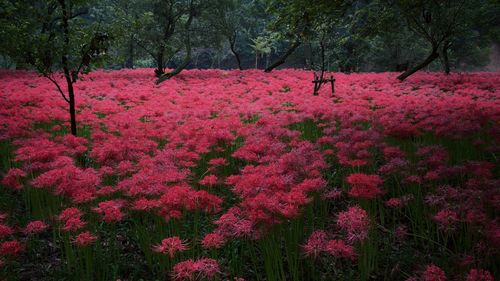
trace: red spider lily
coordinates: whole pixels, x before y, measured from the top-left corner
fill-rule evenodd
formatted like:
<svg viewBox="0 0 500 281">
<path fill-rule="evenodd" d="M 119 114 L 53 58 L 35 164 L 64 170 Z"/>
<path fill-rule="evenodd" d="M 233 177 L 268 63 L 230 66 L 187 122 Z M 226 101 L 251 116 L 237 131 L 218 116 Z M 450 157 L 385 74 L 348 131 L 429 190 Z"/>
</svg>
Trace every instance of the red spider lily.
<svg viewBox="0 0 500 281">
<path fill-rule="evenodd" d="M 0 239 L 2 239 L 11 235 L 15 232 L 13 228 L 9 226 L 4 224 L 0 224 Z"/>
<path fill-rule="evenodd" d="M 176 237 L 171 237 L 163 239 L 160 244 L 152 246 L 153 251 L 160 253 L 166 254 L 170 256 L 172 258 L 176 252 L 181 252 L 187 250 L 188 248 L 185 241 L 181 240 L 179 237 L 175 236 Z"/>
<path fill-rule="evenodd" d="M 96 208 L 92 208 L 94 209 L 92 210 L 99 214 L 102 215 L 102 220 L 106 222 L 115 222 L 120 221 L 123 219 L 124 215 L 121 210 L 124 206 L 126 201 L 122 200 L 108 200 L 110 201 L 106 201 L 100 202 Z"/>
<path fill-rule="evenodd" d="M 369 226 L 369 220 L 367 212 L 359 206 L 353 206 L 348 208 L 348 210 L 337 214 L 337 226 L 346 232 L 348 241 L 351 242 L 363 240 L 368 236 Z"/>
<path fill-rule="evenodd" d="M 202 259 L 194 260 L 191 259 L 178 263 L 173 267 L 172 276 L 174 280 L 188 280 L 205 279 L 209 279 L 213 278 L 220 273 L 219 265 L 217 261 L 213 259 L 207 258 L 200 258 Z"/>
<path fill-rule="evenodd" d="M 322 230 L 315 230 L 309 237 L 305 245 L 302 246 L 307 257 L 316 257 L 323 252 L 324 252 L 328 243 L 327 236 L 326 232 Z"/>
<path fill-rule="evenodd" d="M 466 281 L 494 281 L 493 275 L 488 271 L 483 269 L 471 269 L 466 278 Z"/>
<path fill-rule="evenodd" d="M 351 186 L 349 193 L 351 197 L 371 199 L 376 197 L 382 193 L 379 186 L 383 183 L 382 179 L 377 175 L 371 175 L 356 173 L 348 176 L 346 180 Z"/>
<path fill-rule="evenodd" d="M 1 182 L 4 186 L 8 187 L 14 190 L 18 190 L 22 189 L 22 185 L 20 180 L 26 176 L 26 172 L 20 169 L 15 168 L 11 168 L 8 172 L 4 177 Z"/>
<path fill-rule="evenodd" d="M 84 215 L 83 214 L 79 209 L 71 207 L 71 208 L 64 209 L 58 217 L 58 219 L 64 223 L 64 226 L 61 228 L 65 231 L 73 232 L 78 230 L 84 227 L 87 223 L 80 218 Z"/>
<path fill-rule="evenodd" d="M 64 209 L 60 214 L 59 213 L 58 219 L 62 221 L 66 221 L 72 218 L 82 218 L 80 217 L 84 215 L 83 214 L 79 209 L 72 207 Z"/>
<path fill-rule="evenodd" d="M 442 269 L 435 265 L 431 264 L 429 265 L 427 265 L 424 272 L 423 273 L 423 280 L 426 281 L 443 281 L 447 280 L 446 274 L 445 273 Z"/>
<path fill-rule="evenodd" d="M 35 221 L 32 221 L 28 223 L 25 227 L 23 231 L 26 235 L 29 235 L 41 233 L 48 229 L 49 226 L 44 222 L 39 220 Z"/>
<path fill-rule="evenodd" d="M 439 225 L 441 227 L 445 229 L 448 229 L 453 228 L 454 224 L 459 221 L 458 214 L 455 212 L 451 210 L 447 209 L 443 209 L 438 212 L 433 218 Z"/>
<path fill-rule="evenodd" d="M 204 248 L 209 249 L 218 249 L 225 245 L 225 237 L 217 233 L 210 233 L 206 235 L 205 236 L 201 243 Z"/>
<path fill-rule="evenodd" d="M 216 175 L 208 175 L 203 178 L 203 179 L 199 181 L 200 184 L 206 186 L 213 186 L 217 184 L 218 179 Z"/>
<path fill-rule="evenodd" d="M 24 246 L 19 241 L 15 240 L 9 240 L 11 241 L 6 241 L 1 243 L 0 246 L 0 255 L 5 256 L 18 256 L 24 250 Z"/>
<path fill-rule="evenodd" d="M 344 241 L 340 240 L 331 240 L 326 243 L 325 248 L 325 252 L 326 252 L 338 258 L 356 259 L 356 254 L 353 246 L 346 244 Z"/>
<path fill-rule="evenodd" d="M 78 246 L 81 247 L 85 247 L 93 244 L 97 239 L 97 238 L 95 235 L 88 231 L 86 231 L 79 234 L 73 239 L 73 243 Z"/>
</svg>

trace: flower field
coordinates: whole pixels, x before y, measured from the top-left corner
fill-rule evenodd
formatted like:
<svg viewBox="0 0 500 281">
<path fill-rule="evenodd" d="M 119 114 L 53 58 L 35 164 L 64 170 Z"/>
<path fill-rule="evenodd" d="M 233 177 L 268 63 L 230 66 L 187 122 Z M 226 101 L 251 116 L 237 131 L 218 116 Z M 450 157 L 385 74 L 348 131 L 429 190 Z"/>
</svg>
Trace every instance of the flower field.
<svg viewBox="0 0 500 281">
<path fill-rule="evenodd" d="M 266 74 L 260 71 L 189 70 L 158 86 L 154 84 L 151 69 L 92 72 L 75 84 L 79 137 L 69 134 L 69 117 L 67 105 L 49 80 L 27 72 L 0 72 L 0 143 L 1 163 L 0 214 L 0 280 L 214 280 L 249 281 L 354 280 L 491 281 L 500 279 L 500 178 L 498 161 L 500 146 L 500 73 L 441 74 L 420 72 L 402 83 L 396 80 L 397 73 L 335 74 L 336 86 L 333 98 L 328 84 L 324 86 L 317 97 L 312 95 L 311 72 L 295 70 L 281 70 Z"/>
</svg>

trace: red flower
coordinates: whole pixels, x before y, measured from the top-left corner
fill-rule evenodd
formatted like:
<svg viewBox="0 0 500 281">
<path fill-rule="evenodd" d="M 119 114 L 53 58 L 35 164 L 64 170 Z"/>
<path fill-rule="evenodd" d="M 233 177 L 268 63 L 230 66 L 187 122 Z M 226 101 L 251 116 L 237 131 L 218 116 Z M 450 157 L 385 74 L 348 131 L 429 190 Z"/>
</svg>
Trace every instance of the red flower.
<svg viewBox="0 0 500 281">
<path fill-rule="evenodd" d="M 68 218 L 70 219 L 66 220 L 64 225 L 63 228 L 64 231 L 74 232 L 84 227 L 87 223 L 79 218 Z"/>
<path fill-rule="evenodd" d="M 334 256 L 339 258 L 342 257 L 342 258 L 355 259 L 356 255 L 354 248 L 350 245 L 346 244 L 344 241 L 340 240 L 332 240 L 328 241 L 325 247 L 325 251 L 330 254 Z"/>
<path fill-rule="evenodd" d="M 124 216 L 120 209 L 124 206 L 125 202 L 126 201 L 120 200 L 111 200 L 107 201 L 99 202 L 98 207 L 92 209 L 97 213 L 102 215 L 102 217 L 103 221 L 108 222 L 114 222 L 121 221 Z"/>
<path fill-rule="evenodd" d="M 0 239 L 2 239 L 13 234 L 14 233 L 14 229 L 13 228 L 9 226 L 4 224 L 0 224 Z"/>
<path fill-rule="evenodd" d="M 173 267 L 172 276 L 174 280 L 198 280 L 211 279 L 220 273 L 219 265 L 217 261 L 213 259 L 203 258 L 195 261 L 191 259 L 178 263 Z"/>
<path fill-rule="evenodd" d="M 20 254 L 23 250 L 24 248 L 22 244 L 18 241 L 16 240 L 12 240 L 10 241 L 6 241 L 0 244 L 0 255 L 5 256 L 16 256 Z"/>
<path fill-rule="evenodd" d="M 27 224 L 23 232 L 27 235 L 33 234 L 37 234 L 45 231 L 48 227 L 49 226 L 42 221 L 38 220 L 36 221 L 32 221 Z"/>
<path fill-rule="evenodd" d="M 65 231 L 69 231 L 73 232 L 78 230 L 82 228 L 86 225 L 86 222 L 81 219 L 81 216 L 83 216 L 83 214 L 79 209 L 75 208 L 68 208 L 64 210 L 63 210 L 59 216 L 57 217 L 60 221 L 64 222 L 63 230 Z"/>
<path fill-rule="evenodd" d="M 372 199 L 383 193 L 382 192 L 379 187 L 383 182 L 381 178 L 377 175 L 368 175 L 360 173 L 356 173 L 348 176 L 346 180 L 351 185 L 351 189 L 348 194 L 353 197 L 359 198 Z"/>
<path fill-rule="evenodd" d="M 73 207 L 71 207 L 63 210 L 58 217 L 58 219 L 62 221 L 66 221 L 72 218 L 82 218 L 80 217 L 84 214 L 78 209 Z"/>
<path fill-rule="evenodd" d="M 327 239 L 327 235 L 325 231 L 321 230 L 315 230 L 309 237 L 305 245 L 303 245 L 303 248 L 306 256 L 311 257 L 316 257 L 325 250 L 328 242 Z"/>
<path fill-rule="evenodd" d="M 466 281 L 494 281 L 494 279 L 492 275 L 489 271 L 481 269 L 471 269 L 469 273 L 466 278 Z"/>
<path fill-rule="evenodd" d="M 443 209 L 438 212 L 433 218 L 439 225 L 439 226 L 443 228 L 448 229 L 452 228 L 457 221 L 458 223 L 458 214 L 454 211 L 447 209 Z"/>
<path fill-rule="evenodd" d="M 217 233 L 210 233 L 206 235 L 205 236 L 202 241 L 202 246 L 207 249 L 211 249 L 213 248 L 218 249 L 222 247 L 225 243 L 225 237 Z"/>
<path fill-rule="evenodd" d="M 346 211 L 338 213 L 337 218 L 337 224 L 342 230 L 346 231 L 348 241 L 351 242 L 363 240 L 368 236 L 369 226 L 369 221 L 367 212 L 359 206 L 352 206 Z"/>
<path fill-rule="evenodd" d="M 442 269 L 435 265 L 431 264 L 429 265 L 427 265 L 425 270 L 423 274 L 423 280 L 426 281 L 443 281 L 447 280 L 447 279 L 446 275 Z"/>
<path fill-rule="evenodd" d="M 391 198 L 385 202 L 385 205 L 390 208 L 398 208 L 403 206 L 403 200 L 400 199 L 402 198 Z"/>
<path fill-rule="evenodd" d="M 5 186 L 10 188 L 14 190 L 18 190 L 22 189 L 22 185 L 20 181 L 21 179 L 22 178 L 26 176 L 26 172 L 20 169 L 15 168 L 11 168 L 2 180 L 1 183 Z"/>
<path fill-rule="evenodd" d="M 153 251 L 160 253 L 167 254 L 172 258 L 176 252 L 180 252 L 184 251 L 188 249 L 184 241 L 179 238 L 180 237 L 174 236 L 176 237 L 171 237 L 163 239 L 160 244 L 153 246 Z"/>
<path fill-rule="evenodd" d="M 81 233 L 74 238 L 73 243 L 81 247 L 85 247 L 90 245 L 94 243 L 97 239 L 97 237 L 90 232 L 88 231 L 86 231 Z"/>
<path fill-rule="evenodd" d="M 218 179 L 216 175 L 208 175 L 203 178 L 203 179 L 199 181 L 200 184 L 206 186 L 213 186 L 217 184 L 217 181 Z"/>
</svg>

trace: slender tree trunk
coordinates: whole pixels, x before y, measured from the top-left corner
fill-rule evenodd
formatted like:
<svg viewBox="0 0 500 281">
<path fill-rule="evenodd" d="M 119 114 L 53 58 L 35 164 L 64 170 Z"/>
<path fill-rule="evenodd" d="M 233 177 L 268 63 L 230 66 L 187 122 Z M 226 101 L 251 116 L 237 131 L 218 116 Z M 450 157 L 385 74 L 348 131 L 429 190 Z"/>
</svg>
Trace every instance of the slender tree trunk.
<svg viewBox="0 0 500 281">
<path fill-rule="evenodd" d="M 235 45 L 235 41 L 230 39 L 229 38 L 230 47 L 231 51 L 233 54 L 237 62 L 237 65 L 239 70 L 243 70 L 242 66 L 241 65 L 241 61 L 239 53 L 236 50 Z"/>
<path fill-rule="evenodd" d="M 448 54 L 448 52 L 450 45 L 448 42 L 446 42 L 443 47 L 443 51 L 442 56 L 443 54 L 443 60 L 444 72 L 448 75 L 450 72 L 450 64 Z"/>
<path fill-rule="evenodd" d="M 313 65 L 312 67 L 312 47 L 310 42 L 308 42 L 308 43 L 304 45 L 304 64 L 307 70 L 308 69 L 312 69 Z"/>
<path fill-rule="evenodd" d="M 400 80 L 401 81 L 403 81 L 410 76 L 419 70 L 422 69 L 431 63 L 437 58 L 439 57 L 439 55 L 436 48 L 433 48 L 433 49 L 430 55 L 421 63 L 412 68 L 411 68 L 403 73 L 396 78 Z"/>
<path fill-rule="evenodd" d="M 265 70 L 265 72 L 270 72 L 275 68 L 283 64 L 286 60 L 297 48 L 302 43 L 298 40 L 296 40 L 284 54 L 280 57 L 273 63 L 268 67 Z"/>
<path fill-rule="evenodd" d="M 133 68 L 134 64 L 134 42 L 132 38 L 131 37 L 129 41 L 128 52 L 128 57 L 125 63 L 125 67 L 128 68 Z"/>
<path fill-rule="evenodd" d="M 71 79 L 66 78 L 68 88 L 70 113 L 71 133 L 76 136 L 77 134 L 76 111 L 75 102 L 75 97 L 74 92 L 73 83 Z"/>
<path fill-rule="evenodd" d="M 156 58 L 157 68 L 155 69 L 155 73 L 157 77 L 159 77 L 164 74 L 165 68 L 164 56 L 164 52 L 163 49 L 157 51 Z"/>
<path fill-rule="evenodd" d="M 258 52 L 256 52 L 255 55 L 255 69 L 258 69 Z"/>
<path fill-rule="evenodd" d="M 71 133 L 76 136 L 77 134 L 76 118 L 75 99 L 73 85 L 73 76 L 69 68 L 68 64 L 68 58 L 67 54 L 69 50 L 69 22 L 70 12 L 67 8 L 65 0 L 58 0 L 61 7 L 63 16 L 62 18 L 64 37 L 64 53 L 61 59 L 62 64 L 65 78 L 67 83 L 68 89 L 69 99 L 68 101 L 70 109 L 70 115 Z M 79 73 L 74 73 L 76 78 Z"/>
</svg>

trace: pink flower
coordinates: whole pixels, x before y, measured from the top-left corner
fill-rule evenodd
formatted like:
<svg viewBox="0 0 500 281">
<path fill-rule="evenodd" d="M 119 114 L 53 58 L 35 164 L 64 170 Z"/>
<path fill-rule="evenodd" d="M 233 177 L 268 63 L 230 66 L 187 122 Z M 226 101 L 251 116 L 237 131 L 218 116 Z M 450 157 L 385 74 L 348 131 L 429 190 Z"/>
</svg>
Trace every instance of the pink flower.
<svg viewBox="0 0 500 281">
<path fill-rule="evenodd" d="M 203 178 L 203 179 L 199 181 L 200 184 L 206 186 L 213 186 L 217 184 L 218 179 L 216 175 L 208 175 Z"/>
<path fill-rule="evenodd" d="M 84 215 L 83 214 L 79 209 L 71 207 L 72 208 L 67 208 L 62 211 L 58 217 L 58 219 L 62 221 L 66 221 L 72 218 L 82 218 L 80 217 Z"/>
<path fill-rule="evenodd" d="M 348 176 L 346 180 L 351 186 L 351 190 L 348 192 L 351 197 L 359 198 L 372 199 L 383 193 L 382 192 L 379 187 L 383 182 L 381 178 L 377 175 L 368 175 L 359 173 L 355 173 Z"/>
<path fill-rule="evenodd" d="M 328 241 L 326 232 L 322 230 L 315 230 L 309 237 L 305 245 L 302 246 L 304 250 L 306 256 L 311 257 L 316 257 L 320 255 L 323 251 L 325 251 Z"/>
<path fill-rule="evenodd" d="M 202 246 L 207 249 L 211 249 L 213 248 L 218 249 L 222 247 L 225 243 L 225 237 L 217 233 L 210 233 L 206 235 L 205 236 L 202 241 Z"/>
<path fill-rule="evenodd" d="M 6 241 L 0 244 L 0 255 L 5 256 L 16 256 L 20 254 L 23 250 L 24 248 L 20 241 L 14 240 L 9 240 L 11 241 Z"/>
<path fill-rule="evenodd" d="M 338 258 L 342 258 L 355 259 L 356 255 L 354 248 L 350 245 L 346 244 L 344 241 L 340 240 L 331 240 L 327 242 L 325 249 L 326 252 Z"/>
<path fill-rule="evenodd" d="M 213 259 L 207 258 L 202 258 L 198 260 L 194 260 L 190 259 L 182 262 L 177 263 L 173 268 L 172 275 L 173 280 L 201 280 L 214 278 L 218 274 L 220 273 L 219 265 L 217 261 Z"/>
<path fill-rule="evenodd" d="M 60 215 L 59 214 L 58 219 L 64 223 L 63 230 L 73 232 L 85 227 L 86 223 L 86 222 L 81 219 L 81 216 L 83 216 L 83 214 L 79 209 L 75 208 L 66 208 L 66 209 L 62 211 Z"/>
<path fill-rule="evenodd" d="M 2 239 L 11 235 L 14 233 L 14 229 L 13 228 L 9 226 L 4 224 L 0 224 L 0 239 Z"/>
<path fill-rule="evenodd" d="M 124 206 L 125 202 L 124 200 L 111 200 L 107 201 L 99 202 L 98 207 L 92 209 L 97 213 L 102 215 L 102 217 L 103 221 L 108 222 L 114 222 L 121 221 L 124 216 L 120 209 Z"/>
<path fill-rule="evenodd" d="M 337 224 L 340 229 L 344 230 L 347 234 L 347 241 L 352 242 L 363 240 L 368 236 L 369 226 L 369 220 L 367 212 L 359 206 L 352 206 L 346 211 L 338 213 L 337 218 Z"/>
<path fill-rule="evenodd" d="M 489 271 L 481 269 L 471 269 L 469 273 L 466 278 L 466 281 L 494 281 L 493 275 L 489 272 Z"/>
<path fill-rule="evenodd" d="M 74 232 L 85 227 L 87 223 L 79 218 L 74 217 L 76 218 L 69 218 L 69 219 L 65 221 L 63 228 L 64 231 Z"/>
<path fill-rule="evenodd" d="M 458 214 L 454 211 L 447 209 L 443 209 L 438 212 L 433 218 L 442 228 L 449 229 L 453 227 L 456 222 L 458 222 Z"/>
<path fill-rule="evenodd" d="M 402 202 L 401 198 L 391 198 L 385 202 L 385 205 L 390 208 L 398 208 L 402 206 L 403 204 L 403 200 Z"/>
<path fill-rule="evenodd" d="M 447 280 L 447 279 L 446 275 L 442 269 L 435 265 L 431 264 L 429 265 L 427 265 L 425 270 L 423 274 L 423 280 L 426 281 L 443 281 Z"/>
<path fill-rule="evenodd" d="M 208 163 L 210 166 L 217 167 L 227 165 L 227 162 L 225 158 L 213 158 L 215 159 L 211 159 Z"/>
<path fill-rule="evenodd" d="M 36 221 L 32 221 L 27 224 L 23 232 L 27 235 L 33 234 L 37 234 L 45 231 L 48 227 L 49 226 L 42 221 L 38 220 Z"/>
<path fill-rule="evenodd" d="M 22 189 L 21 178 L 23 178 L 26 176 L 26 172 L 20 169 L 16 168 L 11 168 L 2 180 L 1 183 L 5 186 L 10 188 L 14 190 L 18 190 Z"/>
<path fill-rule="evenodd" d="M 89 231 L 85 231 L 76 236 L 74 240 L 73 239 L 73 243 L 81 247 L 85 247 L 90 245 L 94 243 L 97 239 L 97 237 L 90 232 Z"/>
<path fill-rule="evenodd" d="M 185 243 L 185 241 L 181 240 L 179 237 L 175 236 L 176 237 L 171 237 L 163 239 L 160 244 L 153 246 L 153 251 L 160 253 L 167 254 L 172 258 L 176 252 L 180 252 L 184 251 L 188 249 Z"/>
</svg>

